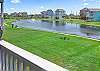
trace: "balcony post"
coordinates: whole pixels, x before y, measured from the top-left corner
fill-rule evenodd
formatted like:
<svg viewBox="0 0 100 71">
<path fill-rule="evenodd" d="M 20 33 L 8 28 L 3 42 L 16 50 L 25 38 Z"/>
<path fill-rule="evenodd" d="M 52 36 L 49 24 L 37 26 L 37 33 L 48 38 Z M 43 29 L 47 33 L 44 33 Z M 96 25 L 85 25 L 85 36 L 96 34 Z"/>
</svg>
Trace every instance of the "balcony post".
<svg viewBox="0 0 100 71">
<path fill-rule="evenodd" d="M 29 65 L 28 67 L 27 63 L 23 63 L 23 71 L 29 71 L 29 67 L 28 69 Z"/>
<path fill-rule="evenodd" d="M 3 62 L 2 51 L 2 46 L 0 46 L 0 71 L 3 71 Z"/>
<path fill-rule="evenodd" d="M 22 62 L 18 60 L 18 71 L 23 71 L 23 63 Z"/>
<path fill-rule="evenodd" d="M 13 60 L 13 56 L 11 54 L 10 56 L 10 71 L 14 71 Z"/>
<path fill-rule="evenodd" d="M 18 67 L 17 64 L 17 60 L 14 56 L 13 64 L 14 68 L 14 71 L 15 71 L 19 70 L 16 68 Z"/>
<path fill-rule="evenodd" d="M 10 70 L 9 69 L 9 68 L 8 65 L 9 67 L 8 58 L 8 53 L 6 53 L 6 71 Z"/>
<path fill-rule="evenodd" d="M 3 71 L 7 70 L 6 69 L 6 61 L 5 54 L 6 54 L 3 48 L 2 57 L 2 61 L 3 65 L 2 63 L 3 67 Z"/>
</svg>

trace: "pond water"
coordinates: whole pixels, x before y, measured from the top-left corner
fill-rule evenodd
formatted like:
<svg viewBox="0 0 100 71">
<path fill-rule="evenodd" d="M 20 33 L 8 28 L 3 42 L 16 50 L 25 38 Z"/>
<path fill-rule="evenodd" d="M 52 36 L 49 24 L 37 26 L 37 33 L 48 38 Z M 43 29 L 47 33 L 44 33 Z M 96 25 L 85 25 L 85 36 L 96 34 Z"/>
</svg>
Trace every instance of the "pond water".
<svg viewBox="0 0 100 71">
<path fill-rule="evenodd" d="M 35 20 L 20 20 L 12 23 L 15 25 L 16 27 L 16 25 L 20 28 L 29 28 L 37 30 L 44 30 L 52 32 L 58 32 L 68 34 L 72 34 L 88 37 L 89 38 L 100 39 L 100 27 L 92 26 L 84 25 L 73 23 L 68 23 L 64 21 L 54 21 L 40 20 L 39 21 Z"/>
</svg>

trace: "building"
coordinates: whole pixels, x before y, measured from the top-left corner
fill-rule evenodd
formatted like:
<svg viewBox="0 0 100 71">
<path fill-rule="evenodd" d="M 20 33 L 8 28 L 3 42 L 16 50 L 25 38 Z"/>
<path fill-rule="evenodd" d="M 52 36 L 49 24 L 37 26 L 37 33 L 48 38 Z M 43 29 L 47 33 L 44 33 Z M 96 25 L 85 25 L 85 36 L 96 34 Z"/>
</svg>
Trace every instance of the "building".
<svg viewBox="0 0 100 71">
<path fill-rule="evenodd" d="M 57 9 L 55 12 L 55 13 L 50 9 L 46 11 L 42 11 L 41 14 L 42 18 L 46 18 L 55 19 L 53 18 L 58 19 L 63 19 L 66 15 L 64 10 L 62 9 Z"/>
<path fill-rule="evenodd" d="M 57 9 L 55 12 L 55 19 L 63 19 L 66 14 L 65 15 L 65 10 L 61 9 Z"/>
<path fill-rule="evenodd" d="M 27 17 L 28 16 L 27 12 L 21 12 L 21 13 L 23 17 Z"/>
<path fill-rule="evenodd" d="M 41 14 L 41 16 L 44 18 L 52 18 L 54 16 L 54 12 L 50 9 L 46 11 L 42 11 Z"/>
<path fill-rule="evenodd" d="M 10 16 L 15 17 L 19 14 L 16 12 L 13 13 L 11 13 Z"/>
<path fill-rule="evenodd" d="M 28 16 L 27 12 L 18 12 L 20 13 L 15 12 L 13 13 L 11 13 L 10 16 L 17 17 L 27 17 Z"/>
<path fill-rule="evenodd" d="M 81 10 L 80 11 L 80 18 L 84 20 L 91 21 L 100 21 L 100 8 L 85 8 Z"/>
<path fill-rule="evenodd" d="M 22 17 L 27 17 L 28 16 L 27 12 L 20 12 L 16 15 Z"/>
<path fill-rule="evenodd" d="M 54 14 L 54 12 L 50 9 L 51 10 L 47 10 L 47 15 L 49 18 L 53 18 Z"/>
<path fill-rule="evenodd" d="M 34 16 L 32 17 L 37 18 L 42 18 L 41 14 L 34 14 Z"/>
<path fill-rule="evenodd" d="M 47 11 L 42 11 L 41 14 L 42 18 L 47 18 L 48 16 L 47 15 Z"/>
<path fill-rule="evenodd" d="M 7 13 L 3 13 L 4 17 L 6 17 L 10 15 Z M 0 15 L 1 17 L 1 12 Z"/>
<path fill-rule="evenodd" d="M 6 17 L 10 15 L 8 13 L 4 13 L 4 17 Z"/>
</svg>

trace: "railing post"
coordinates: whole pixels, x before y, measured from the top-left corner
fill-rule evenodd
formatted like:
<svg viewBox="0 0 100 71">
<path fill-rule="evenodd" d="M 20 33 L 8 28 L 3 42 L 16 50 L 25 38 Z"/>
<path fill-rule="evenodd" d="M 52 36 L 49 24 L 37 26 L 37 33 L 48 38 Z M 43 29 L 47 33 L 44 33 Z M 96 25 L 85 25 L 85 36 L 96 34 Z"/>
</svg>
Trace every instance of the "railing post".
<svg viewBox="0 0 100 71">
<path fill-rule="evenodd" d="M 10 55 L 10 71 L 14 71 L 13 62 L 13 57 L 14 56 Z"/>
<path fill-rule="evenodd" d="M 34 66 L 30 65 L 30 71 L 37 71 L 32 67 Z"/>
<path fill-rule="evenodd" d="M 29 65 L 26 64 L 28 63 L 23 63 L 23 71 L 29 71 Z"/>
<path fill-rule="evenodd" d="M 2 57 L 2 46 L 0 46 L 0 71 L 3 71 L 3 65 L 2 60 L 3 62 Z"/>
<path fill-rule="evenodd" d="M 4 50 L 3 49 L 2 56 L 2 61 L 3 65 L 2 63 L 3 67 L 3 71 L 7 70 L 6 69 L 6 60 L 5 56 L 6 54 Z"/>
<path fill-rule="evenodd" d="M 9 67 L 8 58 L 8 53 L 6 53 L 6 71 L 8 71 L 9 70 L 8 65 Z"/>
<path fill-rule="evenodd" d="M 17 60 L 14 56 L 13 64 L 14 68 L 14 71 L 18 71 L 17 67 L 18 68 Z"/>
<path fill-rule="evenodd" d="M 23 64 L 19 59 L 18 62 L 18 71 L 23 71 Z"/>
<path fill-rule="evenodd" d="M 8 56 L 6 60 L 6 61 L 7 65 L 6 63 L 8 70 L 9 71 L 10 71 L 10 54 L 8 52 L 8 55 L 6 56 Z"/>
</svg>

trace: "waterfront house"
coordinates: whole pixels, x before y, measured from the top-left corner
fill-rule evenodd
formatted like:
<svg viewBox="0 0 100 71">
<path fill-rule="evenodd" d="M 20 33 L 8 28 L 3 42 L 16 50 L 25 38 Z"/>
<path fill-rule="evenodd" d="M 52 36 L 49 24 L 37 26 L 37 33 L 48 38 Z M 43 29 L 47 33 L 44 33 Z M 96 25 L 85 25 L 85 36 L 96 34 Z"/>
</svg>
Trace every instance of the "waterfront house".
<svg viewBox="0 0 100 71">
<path fill-rule="evenodd" d="M 55 19 L 63 19 L 65 15 L 65 10 L 61 9 L 57 9 L 55 12 Z"/>
<path fill-rule="evenodd" d="M 23 17 L 27 17 L 28 15 L 28 13 L 26 12 L 21 12 L 21 13 Z"/>
<path fill-rule="evenodd" d="M 15 17 L 17 16 L 17 12 L 13 12 L 15 13 L 11 13 L 10 16 Z"/>
<path fill-rule="evenodd" d="M 42 11 L 41 14 L 42 18 L 47 18 L 48 16 L 47 15 L 47 11 Z"/>
<path fill-rule="evenodd" d="M 4 17 L 6 17 L 10 15 L 7 13 L 3 13 Z M 1 17 L 1 12 L 0 15 Z"/>
<path fill-rule="evenodd" d="M 80 11 L 80 18 L 84 20 L 91 21 L 100 21 L 100 8 L 85 8 L 81 10 Z"/>
<path fill-rule="evenodd" d="M 44 18 L 53 18 L 54 14 L 54 12 L 50 9 L 51 10 L 43 11 L 41 12 L 41 16 Z"/>
<path fill-rule="evenodd" d="M 16 14 L 18 15 L 16 16 L 23 17 L 27 17 L 28 16 L 27 12 L 20 12 Z"/>
<path fill-rule="evenodd" d="M 18 12 L 20 13 L 15 12 L 13 13 L 11 13 L 10 16 L 17 17 L 27 17 L 28 16 L 27 12 Z"/>
<path fill-rule="evenodd" d="M 50 9 L 51 10 L 47 10 L 47 15 L 51 20 L 53 18 L 54 14 L 54 12 Z"/>
</svg>

